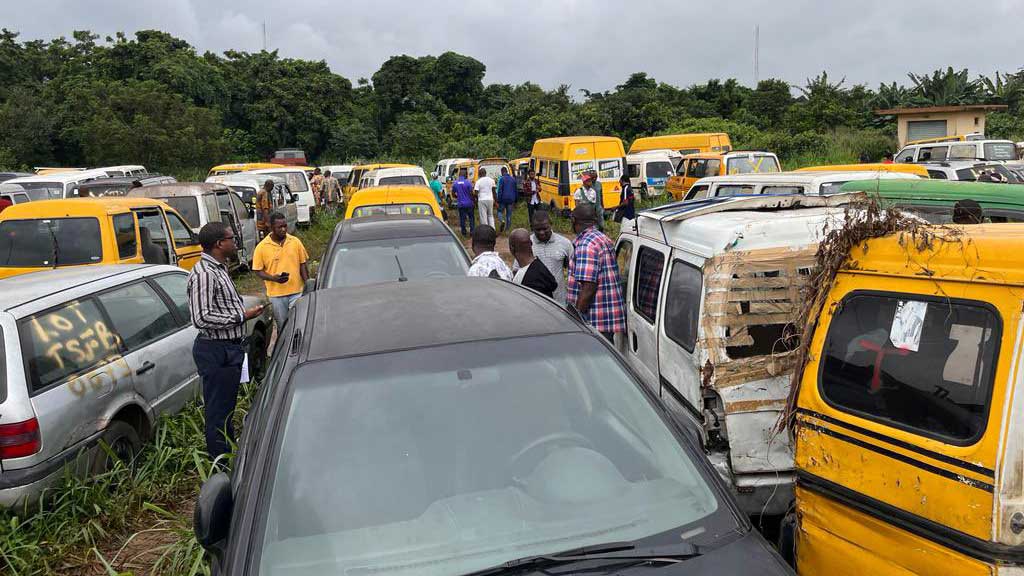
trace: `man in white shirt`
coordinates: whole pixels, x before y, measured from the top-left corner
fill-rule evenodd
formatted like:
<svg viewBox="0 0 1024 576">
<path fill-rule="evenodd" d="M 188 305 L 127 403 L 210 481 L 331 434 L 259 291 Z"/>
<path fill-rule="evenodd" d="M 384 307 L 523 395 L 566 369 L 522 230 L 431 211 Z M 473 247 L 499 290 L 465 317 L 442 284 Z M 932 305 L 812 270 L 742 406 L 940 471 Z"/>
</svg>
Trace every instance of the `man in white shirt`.
<svg viewBox="0 0 1024 576">
<path fill-rule="evenodd" d="M 564 305 L 566 298 L 566 279 L 565 272 L 574 256 L 574 248 L 572 242 L 560 234 L 553 232 L 550 217 L 549 211 L 541 209 L 535 212 L 531 224 L 533 233 L 530 238 L 532 242 L 532 250 L 537 259 L 544 263 L 556 280 L 557 286 L 554 292 L 554 299 Z"/>
<path fill-rule="evenodd" d="M 479 224 L 490 226 L 493 230 L 495 223 L 493 208 L 494 210 L 494 190 L 496 186 L 495 180 L 487 175 L 486 169 L 481 168 L 474 189 L 476 193 L 479 213 Z"/>
<path fill-rule="evenodd" d="M 468 277 L 484 277 L 497 278 L 508 281 L 512 281 L 513 275 L 511 271 L 495 250 L 497 234 L 493 226 L 481 224 L 477 226 L 472 233 L 472 250 L 476 256 L 473 261 L 467 273 Z"/>
</svg>

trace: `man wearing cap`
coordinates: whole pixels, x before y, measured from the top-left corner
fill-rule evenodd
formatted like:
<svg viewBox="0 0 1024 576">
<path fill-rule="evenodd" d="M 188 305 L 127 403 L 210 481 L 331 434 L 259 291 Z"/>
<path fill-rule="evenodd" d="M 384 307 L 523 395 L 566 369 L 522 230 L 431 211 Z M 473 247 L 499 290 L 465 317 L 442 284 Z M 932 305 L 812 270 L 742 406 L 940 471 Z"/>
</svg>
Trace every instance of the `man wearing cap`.
<svg viewBox="0 0 1024 576">
<path fill-rule="evenodd" d="M 593 205 L 597 218 L 597 226 L 599 230 L 603 231 L 604 212 L 601 200 L 601 196 L 595 185 L 596 179 L 592 172 L 586 172 L 581 175 L 583 185 L 574 192 L 574 201 L 576 206 L 582 205 Z"/>
</svg>

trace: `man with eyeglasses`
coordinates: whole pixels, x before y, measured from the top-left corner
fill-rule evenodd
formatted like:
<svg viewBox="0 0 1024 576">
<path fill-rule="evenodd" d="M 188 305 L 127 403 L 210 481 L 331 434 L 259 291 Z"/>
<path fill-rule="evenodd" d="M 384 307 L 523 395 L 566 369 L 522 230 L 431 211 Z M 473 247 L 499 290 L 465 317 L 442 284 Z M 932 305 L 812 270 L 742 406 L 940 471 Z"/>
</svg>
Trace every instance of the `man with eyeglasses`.
<svg viewBox="0 0 1024 576">
<path fill-rule="evenodd" d="M 187 287 L 191 320 L 199 332 L 193 347 L 193 357 L 202 382 L 205 418 L 205 434 L 208 454 L 214 459 L 230 451 L 229 442 L 235 440 L 231 416 L 235 408 L 246 351 L 245 322 L 260 315 L 267 304 L 246 309 L 228 273 L 227 262 L 237 254 L 237 241 L 231 228 L 223 222 L 210 222 L 200 229 L 199 240 L 204 252 L 190 272 Z"/>
</svg>

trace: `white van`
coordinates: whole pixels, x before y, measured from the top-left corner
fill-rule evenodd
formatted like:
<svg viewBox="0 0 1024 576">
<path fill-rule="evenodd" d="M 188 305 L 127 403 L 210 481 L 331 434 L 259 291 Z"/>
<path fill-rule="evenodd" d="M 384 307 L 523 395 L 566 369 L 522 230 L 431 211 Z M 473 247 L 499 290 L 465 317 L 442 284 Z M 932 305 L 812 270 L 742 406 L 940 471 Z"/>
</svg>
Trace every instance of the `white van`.
<svg viewBox="0 0 1024 576">
<path fill-rule="evenodd" d="M 58 199 L 74 197 L 74 191 L 79 183 L 108 177 L 107 173 L 102 170 L 82 170 L 56 173 L 9 179 L 0 185 L 0 193 L 26 192 L 32 200 Z"/>
<path fill-rule="evenodd" d="M 259 174 L 279 176 L 285 179 L 292 194 L 296 196 L 297 220 L 299 224 L 310 224 L 312 209 L 315 205 L 315 200 L 310 183 L 309 174 L 302 168 L 281 167 L 248 171 L 242 173 L 255 175 Z"/>
<path fill-rule="evenodd" d="M 332 176 L 339 181 L 340 186 L 344 187 L 348 182 L 352 169 L 355 165 L 325 165 L 320 167 L 322 172 L 330 171 Z"/>
<path fill-rule="evenodd" d="M 359 189 L 370 187 L 394 185 L 428 186 L 427 178 L 424 170 L 419 167 L 396 167 L 394 168 L 383 168 L 370 171 L 364 174 L 361 179 L 359 185 Z"/>
<path fill-rule="evenodd" d="M 682 155 L 670 150 L 654 150 L 626 155 L 627 173 L 634 192 L 638 194 L 641 199 L 663 196 L 668 178 L 674 175 L 676 164 L 682 159 Z"/>
<path fill-rule="evenodd" d="M 95 170 L 102 170 L 110 177 L 123 177 L 144 176 L 150 174 L 144 165 L 121 165 L 119 166 L 109 166 L 97 168 Z"/>
<path fill-rule="evenodd" d="M 616 346 L 654 392 L 676 410 L 703 421 L 702 440 L 710 460 L 735 491 L 744 511 L 749 514 L 784 514 L 793 499 L 794 465 L 789 436 L 772 432 L 788 398 L 799 329 L 794 326 L 802 299 L 802 289 L 809 279 L 826 222 L 841 223 L 845 205 L 862 196 L 847 194 L 828 196 L 766 196 L 737 198 L 721 197 L 698 202 L 668 204 L 639 214 L 635 220 L 624 220 L 616 250 L 626 304 L 627 332 L 616 335 Z"/>
<path fill-rule="evenodd" d="M 467 163 L 475 161 L 469 158 L 449 158 L 439 160 L 432 175 L 435 176 L 443 182 L 447 181 L 453 168 L 460 163 Z"/>
<path fill-rule="evenodd" d="M 207 182 L 215 181 L 227 186 L 240 197 L 250 213 L 255 217 L 255 199 L 258 192 L 268 179 L 273 181 L 275 185 L 271 195 L 271 203 L 274 211 L 282 213 L 285 217 L 288 224 L 288 232 L 294 234 L 298 223 L 297 214 L 297 197 L 291 193 L 284 178 L 278 176 L 256 175 L 246 172 L 241 172 L 208 178 Z"/>
<path fill-rule="evenodd" d="M 1009 140 L 974 140 L 937 143 L 911 144 L 901 149 L 895 157 L 895 162 L 902 163 L 910 163 L 953 160 L 1017 161 L 1017 151 L 1015 143 Z"/>
<path fill-rule="evenodd" d="M 867 171 L 818 171 L 814 172 L 790 172 L 759 174 L 743 174 L 702 178 L 693 184 L 685 199 L 690 200 L 728 196 L 805 194 L 806 195 L 829 195 L 838 193 L 841 186 L 847 182 L 857 180 L 884 179 L 920 179 L 917 175 L 897 172 Z"/>
</svg>

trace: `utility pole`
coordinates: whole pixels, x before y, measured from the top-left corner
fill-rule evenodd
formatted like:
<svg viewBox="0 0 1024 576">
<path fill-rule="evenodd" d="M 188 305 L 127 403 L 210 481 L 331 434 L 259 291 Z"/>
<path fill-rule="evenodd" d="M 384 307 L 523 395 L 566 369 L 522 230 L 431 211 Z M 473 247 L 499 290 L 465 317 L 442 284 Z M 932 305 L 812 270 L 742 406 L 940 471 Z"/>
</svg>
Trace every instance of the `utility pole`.
<svg viewBox="0 0 1024 576">
<path fill-rule="evenodd" d="M 263 34 L 263 51 L 267 51 L 268 46 L 268 42 L 267 29 L 266 19 L 264 19 L 262 28 Z"/>
<path fill-rule="evenodd" d="M 759 25 L 755 25 L 754 38 L 754 71 L 755 89 L 759 81 Z"/>
</svg>

